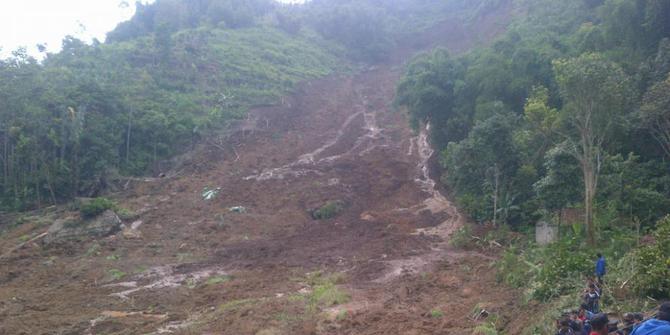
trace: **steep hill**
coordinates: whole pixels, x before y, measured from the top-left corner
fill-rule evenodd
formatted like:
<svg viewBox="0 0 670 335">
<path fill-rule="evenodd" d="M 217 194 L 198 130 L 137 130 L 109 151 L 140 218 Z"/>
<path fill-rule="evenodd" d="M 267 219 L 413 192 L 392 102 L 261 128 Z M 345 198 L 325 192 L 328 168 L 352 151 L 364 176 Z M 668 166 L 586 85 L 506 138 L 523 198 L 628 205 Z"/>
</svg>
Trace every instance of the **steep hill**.
<svg viewBox="0 0 670 335">
<path fill-rule="evenodd" d="M 419 334 L 464 334 L 479 326 L 469 316 L 478 305 L 510 321 L 514 316 L 508 302 L 514 300 L 514 290 L 495 286 L 495 277 L 487 265 L 491 256 L 451 249 L 447 237 L 467 220 L 437 189 L 430 172 L 432 151 L 426 132 L 412 133 L 405 116 L 391 109 L 401 63 L 413 48 L 443 45 L 458 54 L 502 31 L 510 15 L 510 6 L 498 6 L 495 10 L 473 17 L 472 25 L 453 17 L 415 35 L 416 45 L 397 44 L 386 63 L 303 82 L 292 96 L 281 99 L 276 105 L 252 109 L 244 122 L 235 122 L 228 132 L 211 134 L 163 178 L 129 178 L 125 190 L 113 196 L 126 227 L 117 234 L 100 238 L 80 237 L 78 242 L 42 244 L 38 239 L 54 220 L 66 218 L 58 229 L 81 226 L 79 213 L 63 206 L 21 216 L 3 232 L 1 240 L 0 333 L 60 334 L 367 334 L 390 333 Z M 238 38 L 246 46 L 243 36 L 260 33 L 254 29 L 227 33 L 205 32 L 207 38 Z M 215 76 L 191 82 L 204 90 L 221 77 Z M 113 47 L 131 46 L 146 37 L 131 42 L 114 42 Z M 176 42 L 181 34 L 197 33 L 198 28 L 170 35 Z"/>
</svg>

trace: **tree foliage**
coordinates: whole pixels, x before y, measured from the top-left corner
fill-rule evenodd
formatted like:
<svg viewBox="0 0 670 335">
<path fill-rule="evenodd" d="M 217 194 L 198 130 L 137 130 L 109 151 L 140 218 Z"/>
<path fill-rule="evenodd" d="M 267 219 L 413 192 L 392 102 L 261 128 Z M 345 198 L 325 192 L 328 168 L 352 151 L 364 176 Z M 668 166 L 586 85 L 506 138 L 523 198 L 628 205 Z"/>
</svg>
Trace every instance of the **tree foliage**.
<svg viewBox="0 0 670 335">
<path fill-rule="evenodd" d="M 430 122 L 433 144 L 442 150 L 446 182 L 469 214 L 479 221 L 500 220 L 515 224 L 533 224 L 541 216 L 548 217 L 566 207 L 578 207 L 595 214 L 586 216 L 591 236 L 597 235 L 597 214 L 611 207 L 622 217 L 638 219 L 650 226 L 670 209 L 664 198 L 669 198 L 667 159 L 666 120 L 670 45 L 667 25 L 670 14 L 666 2 L 650 0 L 571 0 L 567 1 L 525 0 L 515 2 L 516 10 L 525 13 L 514 21 L 505 33 L 489 46 L 477 48 L 457 58 L 446 56 L 446 52 L 438 51 L 420 56 L 411 62 L 398 88 L 397 103 L 407 108 L 413 125 Z M 497 204 L 512 210 L 513 215 L 498 217 Z M 516 116 L 515 120 L 500 129 L 501 115 Z M 486 174 L 487 167 L 496 171 L 496 166 L 514 167 L 504 172 Z M 499 188 L 491 187 L 496 175 Z"/>
<path fill-rule="evenodd" d="M 593 207 L 604 156 L 603 145 L 608 139 L 614 126 L 628 106 L 631 93 L 629 87 L 629 79 L 619 66 L 606 60 L 602 56 L 595 54 L 584 54 L 579 57 L 565 60 L 561 59 L 554 62 L 556 77 L 565 106 L 562 110 L 562 116 L 566 123 L 565 136 L 569 144 L 569 150 L 580 163 L 584 187 L 584 198 L 585 220 L 590 240 L 595 243 L 595 228 L 593 220 Z"/>
<path fill-rule="evenodd" d="M 329 48 L 318 36 L 290 35 L 274 28 L 257 26 L 244 29 L 213 28 L 207 25 L 191 29 L 184 25 L 173 27 L 158 24 L 122 41 L 88 45 L 73 37 L 64 38 L 62 52 L 48 55 L 41 64 L 26 54 L 25 50 L 17 50 L 13 56 L 0 62 L 0 163 L 3 169 L 0 184 L 0 209 L 25 209 L 59 202 L 77 196 L 96 196 L 120 175 L 135 175 L 163 171 L 162 160 L 192 147 L 205 133 L 224 128 L 231 120 L 243 117 L 250 106 L 272 103 L 301 80 L 327 75 L 338 65 L 338 47 Z M 131 22 L 144 22 L 145 11 L 163 11 L 185 2 L 173 1 L 159 1 L 141 10 Z"/>
</svg>

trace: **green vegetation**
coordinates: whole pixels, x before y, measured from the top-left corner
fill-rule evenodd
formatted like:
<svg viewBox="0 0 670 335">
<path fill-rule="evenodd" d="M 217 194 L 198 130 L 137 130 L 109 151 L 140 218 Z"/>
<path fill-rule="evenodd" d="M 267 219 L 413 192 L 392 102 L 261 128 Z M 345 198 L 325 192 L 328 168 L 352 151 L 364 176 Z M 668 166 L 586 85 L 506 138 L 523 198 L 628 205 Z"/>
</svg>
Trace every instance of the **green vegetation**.
<svg viewBox="0 0 670 335">
<path fill-rule="evenodd" d="M 126 221 L 134 220 L 138 218 L 138 214 L 126 208 L 116 206 L 116 213 L 119 217 L 121 220 Z"/>
<path fill-rule="evenodd" d="M 314 1 L 301 6 L 282 5 L 272 0 L 158 0 L 151 4 L 138 3 L 135 16 L 109 33 L 105 43 L 96 40 L 89 45 L 69 35 L 63 40 L 61 53 L 44 53 L 41 63 L 19 48 L 8 59 L 0 59 L 0 163 L 3 171 L 0 180 L 0 210 L 25 210 L 63 202 L 79 196 L 94 196 L 126 176 L 163 172 L 165 159 L 185 151 L 214 134 L 230 135 L 238 119 L 243 119 L 250 107 L 275 103 L 299 82 L 349 68 L 349 60 L 369 63 L 387 58 L 393 45 L 400 41 L 405 44 L 409 35 L 450 17 L 483 11 L 505 1 L 427 0 L 403 0 L 390 3 L 373 0 L 355 1 Z"/>
<path fill-rule="evenodd" d="M 444 316 L 444 312 L 440 309 L 432 309 L 429 314 L 431 318 L 437 318 L 437 319 L 445 317 Z"/>
<path fill-rule="evenodd" d="M 114 281 L 123 279 L 127 274 L 124 272 L 118 269 L 112 269 L 108 270 L 109 277 Z"/>
<path fill-rule="evenodd" d="M 454 57 L 445 50 L 438 49 L 416 57 L 409 65 L 397 90 L 396 105 L 407 109 L 412 126 L 419 130 L 429 123 L 432 144 L 441 150 L 441 165 L 447 172 L 443 181 L 452 190 L 460 207 L 479 223 L 489 223 L 498 228 L 481 237 L 472 238 L 468 228 L 454 233 L 451 243 L 459 247 L 504 248 L 503 256 L 497 263 L 499 281 L 524 290 L 524 301 L 536 300 L 548 305 L 549 313 L 540 321 L 550 326 L 535 328 L 535 333 L 549 333 L 557 309 L 576 306 L 585 278 L 592 275 L 596 251 L 605 254 L 610 265 L 603 304 L 606 309 L 619 311 L 623 308 L 644 308 L 647 296 L 662 299 L 670 297 L 668 264 L 670 232 L 667 215 L 670 211 L 670 154 L 670 6 L 667 2 L 652 0 L 570 0 L 566 1 L 525 0 L 511 2 L 517 12 L 523 12 L 492 45 L 478 48 L 460 57 Z M 545 247 L 532 244 L 532 228 L 540 219 L 560 226 L 560 240 Z M 570 218 L 564 213 L 585 213 Z"/>
<path fill-rule="evenodd" d="M 60 54 L 48 54 L 42 64 L 18 49 L 11 58 L 0 60 L 0 159 L 3 174 L 0 180 L 0 210 L 20 210 L 59 202 L 77 196 L 97 193 L 120 176 L 143 174 L 151 170 L 160 171 L 159 161 L 190 148 L 208 134 L 227 129 L 233 120 L 243 118 L 249 107 L 272 103 L 302 80 L 326 75 L 338 67 L 339 46 L 327 43 L 310 31 L 293 35 L 284 32 L 275 25 L 262 23 L 257 19 L 264 11 L 249 13 L 254 18 L 247 23 L 216 25 L 205 18 L 166 28 L 158 22 L 172 22 L 182 17 L 179 7 L 191 2 L 163 0 L 143 7 L 134 19 L 111 32 L 108 42 L 88 45 L 72 37 L 65 38 Z M 152 27 L 138 23 L 150 20 L 159 25 Z M 148 13 L 166 16 L 149 20 Z M 245 7 L 249 2 L 232 1 Z M 232 13 L 242 15 L 233 8 Z"/>
<path fill-rule="evenodd" d="M 86 258 L 87 257 L 99 256 L 102 248 L 100 244 L 96 241 L 88 248 L 85 254 Z"/>
<path fill-rule="evenodd" d="M 242 307 L 255 304 L 260 300 L 256 299 L 241 299 L 239 300 L 233 300 L 219 306 L 218 311 L 221 312 L 225 312 L 234 311 Z"/>
<path fill-rule="evenodd" d="M 495 324 L 493 323 L 486 323 L 478 325 L 475 329 L 474 329 L 472 334 L 475 335 L 498 335 L 499 333 Z"/>
<path fill-rule="evenodd" d="M 227 282 L 231 280 L 231 277 L 229 276 L 215 276 L 207 279 L 206 284 L 209 285 L 215 285 Z"/>
<path fill-rule="evenodd" d="M 349 302 L 351 298 L 350 295 L 338 288 L 337 285 L 342 282 L 342 277 L 338 275 L 325 275 L 320 272 L 316 272 L 309 275 L 307 283 L 311 286 L 312 290 L 307 299 L 308 301 L 308 306 L 310 310 L 316 310 L 317 308 L 337 306 Z"/>
<path fill-rule="evenodd" d="M 555 2 L 544 0 L 527 0 L 514 3 L 518 10 L 528 13 L 516 19 L 505 34 L 489 47 L 478 48 L 456 59 L 440 49 L 419 56 L 408 66 L 405 76 L 398 87 L 396 105 L 407 108 L 414 127 L 430 122 L 432 143 L 442 150 L 441 161 L 447 172 L 444 180 L 455 193 L 458 202 L 476 221 L 507 224 L 520 229 L 541 219 L 553 219 L 562 208 L 582 208 L 586 213 L 585 230 L 592 243 L 599 231 L 597 213 L 613 206 L 616 210 L 615 216 L 641 220 L 642 227 L 650 227 L 670 209 L 670 174 L 667 168 L 668 129 L 667 88 L 670 53 L 667 24 L 670 20 L 669 8 L 657 1 L 619 0 L 589 2 L 578 0 Z"/>
<path fill-rule="evenodd" d="M 557 318 L 563 310 L 579 306 L 585 279 L 593 276 L 595 254 L 589 246 L 588 240 L 581 231 L 576 231 L 569 227 L 564 227 L 561 240 L 545 247 L 538 246 L 525 240 L 515 241 L 505 250 L 501 259 L 496 264 L 498 281 L 523 290 L 524 294 L 523 301 L 535 300 L 549 305 L 545 314 L 528 329 L 542 332 L 551 330 L 551 322 Z M 606 311 L 619 312 L 628 312 L 632 310 L 648 310 L 657 303 L 647 298 L 662 299 L 670 298 L 670 286 L 668 280 L 670 276 L 670 216 L 658 221 L 656 230 L 652 231 L 653 241 L 646 243 L 640 243 L 640 235 L 631 233 L 629 229 L 614 226 L 609 228 L 607 233 L 599 236 L 599 251 L 605 255 L 609 264 L 601 307 Z"/>
<path fill-rule="evenodd" d="M 80 212 L 83 218 L 92 218 L 97 216 L 108 210 L 116 208 L 116 206 L 114 202 L 106 198 L 96 198 L 81 204 L 80 208 Z"/>
<path fill-rule="evenodd" d="M 335 201 L 329 201 L 325 204 L 311 213 L 312 218 L 316 220 L 325 220 L 333 218 L 337 216 L 346 208 L 346 204 L 342 201 L 337 200 Z"/>
</svg>

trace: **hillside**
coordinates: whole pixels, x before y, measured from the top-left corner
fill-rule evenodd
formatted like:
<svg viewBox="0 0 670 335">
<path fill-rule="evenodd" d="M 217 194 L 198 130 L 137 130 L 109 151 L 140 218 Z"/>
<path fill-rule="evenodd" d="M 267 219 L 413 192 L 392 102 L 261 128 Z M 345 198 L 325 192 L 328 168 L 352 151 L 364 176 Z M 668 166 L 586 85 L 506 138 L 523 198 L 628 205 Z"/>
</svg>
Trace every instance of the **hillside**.
<svg viewBox="0 0 670 335">
<path fill-rule="evenodd" d="M 350 49 L 362 40 L 331 35 L 325 40 L 307 29 L 297 37 L 264 25 L 231 29 L 179 26 L 170 35 L 169 58 L 154 57 L 166 43 L 151 44 L 160 36 L 150 30 L 106 43 L 50 56 L 45 63 L 8 67 L 38 71 L 86 69 L 85 64 L 104 66 L 121 62 L 109 71 L 90 70 L 90 76 L 120 76 L 128 81 L 109 80 L 129 94 L 93 101 L 129 103 L 134 114 L 122 113 L 113 125 L 123 140 L 128 120 L 141 120 L 134 115 L 154 111 L 146 120 L 149 132 L 166 115 L 197 119 L 212 127 L 196 140 L 193 149 L 165 166 L 163 177 L 124 177 L 117 193 L 107 193 L 114 203 L 100 198 L 28 212 L 4 215 L 1 239 L 0 333 L 129 334 L 161 333 L 272 334 L 369 334 L 398 331 L 429 333 L 446 328 L 458 334 L 478 326 L 467 317 L 496 280 L 483 264 L 491 256 L 449 248 L 446 237 L 466 220 L 436 188 L 429 169 L 432 152 L 425 133 L 415 134 L 409 129 L 404 114 L 393 111 L 391 104 L 403 61 L 421 48 L 443 45 L 459 54 L 502 31 L 509 16 L 509 6 L 500 6 L 484 14 L 465 7 L 473 22 L 458 20 L 461 11 L 429 16 L 435 24 L 417 25 L 415 17 L 402 23 L 415 28 L 397 36 L 392 31 L 384 52 Z M 220 112 L 244 114 L 243 121 L 226 122 L 230 115 L 217 119 L 202 110 L 202 100 L 225 89 L 238 90 L 221 98 L 236 98 Z M 165 157 L 154 140 L 192 141 L 191 134 L 175 136 L 178 126 L 147 140 L 132 130 L 138 146 L 147 145 L 146 156 Z M 499 286 L 485 298 L 503 315 L 512 316 L 502 308 L 513 297 L 513 290 Z M 163 95 L 194 100 L 189 114 L 177 100 L 164 99 Z M 103 123 L 91 122 L 90 113 L 85 124 L 109 130 Z M 105 163 L 88 152 L 84 155 L 106 169 Z M 113 208 L 125 226 L 119 229 L 113 212 L 103 210 Z M 296 91 L 292 95 L 274 99 L 291 86 Z M 112 146 L 114 142 L 90 133 L 95 139 Z M 124 151 L 112 150 L 123 164 Z M 322 77 L 340 64 L 348 64 L 330 75 Z M 80 107 L 66 109 L 70 115 L 78 115 Z M 341 17 L 351 19 L 346 3 Z M 415 37 L 415 44 L 403 44 L 409 35 Z M 189 46 L 195 37 L 207 40 Z M 117 115 L 97 104 L 106 115 Z M 235 41 L 228 47 L 218 41 Z"/>
<path fill-rule="evenodd" d="M 670 251 L 668 230 L 670 207 L 670 177 L 668 149 L 670 129 L 669 79 L 670 5 L 667 1 L 640 0 L 560 1 L 529 0 L 516 2 L 514 11 L 520 14 L 493 44 L 473 50 L 465 55 L 454 55 L 445 50 L 437 50 L 418 57 L 409 65 L 399 86 L 396 104 L 407 108 L 414 127 L 430 123 L 432 145 L 439 151 L 443 183 L 450 191 L 458 207 L 480 225 L 489 225 L 494 230 L 479 239 L 471 239 L 471 228 L 465 227 L 455 235 L 463 246 L 481 244 L 483 240 L 498 243 L 502 258 L 496 265 L 499 281 L 523 290 L 523 301 L 539 304 L 533 325 L 516 329 L 513 333 L 534 334 L 555 332 L 555 323 L 564 311 L 578 308 L 587 280 L 594 276 L 594 256 L 601 252 L 610 263 L 600 309 L 614 318 L 621 318 L 624 312 L 652 311 L 660 301 L 670 298 Z M 557 234 L 554 243 L 544 246 L 535 244 L 534 227 L 539 222 L 549 223 Z"/>
<path fill-rule="evenodd" d="M 593 278 L 595 254 L 604 254 L 608 269 L 598 308 L 614 319 L 626 312 L 648 312 L 670 295 L 670 3 L 657 0 L 314 0 L 302 5 L 283 5 L 270 0 L 160 0 L 148 5 L 138 4 L 135 16 L 109 33 L 106 41 L 88 45 L 70 36 L 63 41 L 63 50 L 38 62 L 21 50 L 0 62 L 0 147 L 3 176 L 0 182 L 0 334 L 411 334 L 542 334 L 555 332 L 556 321 L 580 305 L 585 284 Z M 534 237 L 537 222 L 554 230 L 553 240 L 541 245 Z"/>
</svg>

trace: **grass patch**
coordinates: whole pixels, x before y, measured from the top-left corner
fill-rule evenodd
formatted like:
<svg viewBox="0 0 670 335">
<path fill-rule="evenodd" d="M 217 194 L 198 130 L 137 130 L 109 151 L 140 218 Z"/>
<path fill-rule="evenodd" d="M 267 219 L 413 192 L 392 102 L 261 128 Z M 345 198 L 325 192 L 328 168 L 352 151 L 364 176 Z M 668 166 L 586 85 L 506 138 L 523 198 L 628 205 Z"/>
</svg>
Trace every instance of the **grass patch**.
<svg viewBox="0 0 670 335">
<path fill-rule="evenodd" d="M 96 198 L 81 204 L 79 209 L 82 217 L 87 218 L 92 218 L 97 216 L 108 210 L 117 208 L 114 202 L 106 198 L 100 197 L 101 198 Z"/>
<path fill-rule="evenodd" d="M 437 309 L 432 309 L 429 313 L 429 314 L 431 318 L 442 318 L 444 317 L 444 313 L 442 310 L 435 308 Z"/>
<path fill-rule="evenodd" d="M 224 312 L 235 311 L 242 307 L 246 306 L 251 305 L 257 302 L 257 299 L 240 299 L 238 300 L 233 300 L 225 303 L 219 306 L 219 310 L 220 312 Z"/>
<path fill-rule="evenodd" d="M 499 333 L 494 323 L 485 323 L 479 325 L 474 329 L 472 334 L 475 335 L 498 335 Z"/>
<path fill-rule="evenodd" d="M 114 281 L 123 279 L 127 274 L 124 272 L 118 269 L 111 269 L 107 271 L 111 279 L 114 280 Z"/>
<path fill-rule="evenodd" d="M 471 246 L 473 241 L 472 234 L 473 234 L 471 225 L 466 224 L 457 230 L 451 235 L 449 243 L 454 247 L 459 248 L 465 248 Z"/>
<path fill-rule="evenodd" d="M 95 242 L 89 247 L 85 254 L 86 258 L 87 257 L 99 256 L 100 254 L 101 247 L 99 243 Z"/>
<path fill-rule="evenodd" d="M 341 283 L 344 279 L 342 275 L 338 274 L 325 275 L 320 272 L 316 272 L 308 275 L 308 282 L 312 287 L 312 291 L 307 298 L 309 307 L 310 309 L 314 310 L 320 307 L 330 307 L 340 305 L 349 302 L 351 299 L 350 295 L 337 287 L 337 284 Z"/>
<path fill-rule="evenodd" d="M 215 277 L 211 277 L 206 281 L 206 285 L 215 285 L 227 282 L 231 280 L 232 278 L 229 276 L 213 276 Z"/>
<path fill-rule="evenodd" d="M 120 219 L 124 221 L 128 221 L 137 219 L 139 216 L 138 214 L 126 208 L 124 208 L 120 207 L 119 209 L 118 207 L 116 212 Z"/>
<path fill-rule="evenodd" d="M 346 207 L 346 203 L 340 200 L 333 201 L 329 201 L 318 209 L 312 211 L 311 215 L 314 220 L 325 220 L 333 218 L 339 215 Z"/>
</svg>

